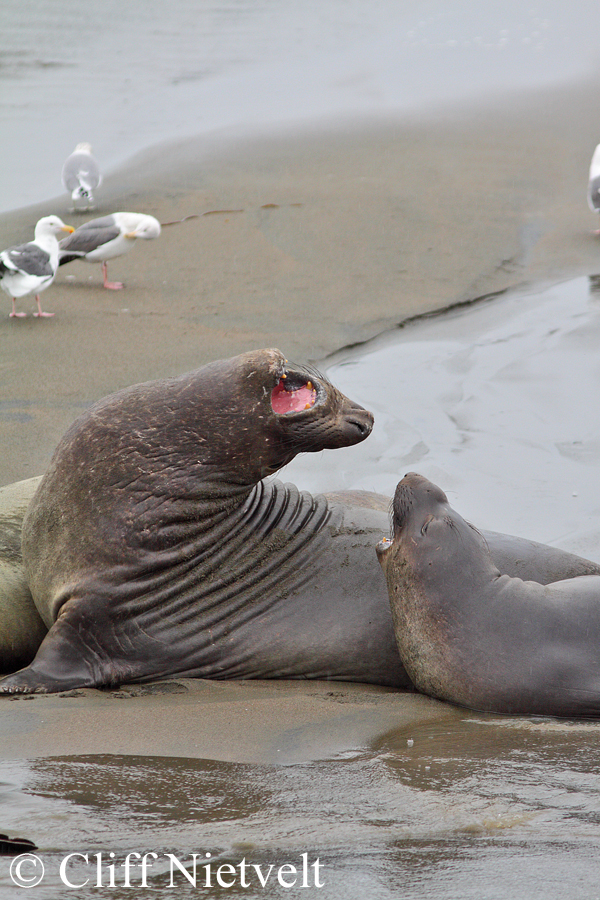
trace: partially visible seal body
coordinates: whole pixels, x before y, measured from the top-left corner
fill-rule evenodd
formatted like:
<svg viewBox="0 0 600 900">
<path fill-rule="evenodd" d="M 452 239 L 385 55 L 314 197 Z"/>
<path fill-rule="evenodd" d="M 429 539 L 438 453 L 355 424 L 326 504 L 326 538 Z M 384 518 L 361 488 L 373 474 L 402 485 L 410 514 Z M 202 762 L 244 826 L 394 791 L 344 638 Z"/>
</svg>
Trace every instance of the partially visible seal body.
<svg viewBox="0 0 600 900">
<path fill-rule="evenodd" d="M 451 508 L 443 491 L 421 476 L 411 472 L 398 484 L 393 503 L 393 542 L 382 541 L 376 549 L 386 577 L 400 654 L 413 683 L 421 692 L 474 709 L 510 714 L 600 717 L 600 575 L 584 576 L 546 585 L 502 575 L 494 564 L 483 536 Z"/>
<path fill-rule="evenodd" d="M 21 552 L 21 534 L 24 515 L 40 481 L 37 477 L 0 488 L 0 674 L 11 672 L 31 662 L 47 630 L 34 604 L 23 570 Z"/>
</svg>

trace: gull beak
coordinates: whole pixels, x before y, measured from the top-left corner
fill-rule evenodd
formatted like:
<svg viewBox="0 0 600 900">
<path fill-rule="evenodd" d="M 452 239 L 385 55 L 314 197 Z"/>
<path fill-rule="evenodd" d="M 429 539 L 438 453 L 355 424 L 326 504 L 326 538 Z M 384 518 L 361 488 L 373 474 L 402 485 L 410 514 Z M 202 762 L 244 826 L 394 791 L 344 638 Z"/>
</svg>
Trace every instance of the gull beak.
<svg viewBox="0 0 600 900">
<path fill-rule="evenodd" d="M 137 237 L 137 233 L 136 231 L 132 231 L 132 232 L 127 233 L 123 236 L 126 238 L 130 239 L 134 239 Z"/>
<path fill-rule="evenodd" d="M 73 233 L 75 229 L 73 227 L 65 225 L 62 229 L 64 231 L 70 234 L 71 233 Z"/>
</svg>

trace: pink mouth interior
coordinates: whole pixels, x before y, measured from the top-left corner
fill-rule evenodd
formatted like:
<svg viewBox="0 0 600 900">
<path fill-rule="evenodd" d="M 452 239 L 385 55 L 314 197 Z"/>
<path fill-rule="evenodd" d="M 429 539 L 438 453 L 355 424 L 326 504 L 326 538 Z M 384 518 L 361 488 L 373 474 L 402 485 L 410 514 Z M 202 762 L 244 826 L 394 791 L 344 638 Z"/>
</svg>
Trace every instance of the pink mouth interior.
<svg viewBox="0 0 600 900">
<path fill-rule="evenodd" d="M 309 382 L 296 390 L 286 390 L 285 385 L 285 379 L 282 378 L 272 392 L 271 400 L 273 411 L 279 415 L 308 409 L 313 406 L 316 400 L 316 392 Z"/>
</svg>

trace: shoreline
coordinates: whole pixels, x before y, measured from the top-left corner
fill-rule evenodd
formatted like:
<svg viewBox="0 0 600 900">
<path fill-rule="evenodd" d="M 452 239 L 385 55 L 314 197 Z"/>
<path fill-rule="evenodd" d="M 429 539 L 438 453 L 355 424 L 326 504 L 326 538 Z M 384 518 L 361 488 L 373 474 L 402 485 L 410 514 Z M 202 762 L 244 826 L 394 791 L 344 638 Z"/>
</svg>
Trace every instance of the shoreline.
<svg viewBox="0 0 600 900">
<path fill-rule="evenodd" d="M 2 247 L 29 239 L 40 216 L 53 212 L 72 225 L 121 209 L 143 211 L 167 222 L 193 217 L 164 228 L 162 236 L 109 263 L 110 278 L 125 281 L 124 291 L 103 290 L 99 265 L 75 262 L 60 269 L 53 285 L 43 294 L 43 306 L 57 315 L 48 321 L 0 319 L 0 439 L 6 451 L 0 464 L 0 485 L 42 474 L 62 433 L 87 405 L 125 385 L 187 372 L 210 360 L 273 345 L 298 362 L 321 362 L 347 346 L 361 343 L 423 313 L 438 311 L 522 284 L 555 281 L 598 271 L 600 258 L 585 197 L 590 154 L 596 141 L 595 128 L 582 114 L 593 102 L 597 84 L 593 82 L 526 95 L 432 119 L 370 119 L 352 125 L 339 121 L 329 130 L 297 130 L 207 143 L 204 137 L 149 149 L 106 179 L 98 195 L 99 208 L 89 215 L 67 213 L 67 196 L 0 216 Z M 24 298 L 21 308 L 31 310 L 34 298 Z"/>
</svg>

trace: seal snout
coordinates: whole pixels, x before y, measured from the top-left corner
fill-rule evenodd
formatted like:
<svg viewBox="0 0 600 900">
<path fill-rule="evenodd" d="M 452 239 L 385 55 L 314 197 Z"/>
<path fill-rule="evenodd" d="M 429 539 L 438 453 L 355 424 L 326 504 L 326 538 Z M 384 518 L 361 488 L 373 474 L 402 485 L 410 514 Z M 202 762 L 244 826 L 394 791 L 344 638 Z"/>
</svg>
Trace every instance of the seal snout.
<svg viewBox="0 0 600 900">
<path fill-rule="evenodd" d="M 374 420 L 373 414 L 359 405 L 348 402 L 349 410 L 345 413 L 344 418 L 346 423 L 351 429 L 355 429 L 359 436 L 359 440 L 363 440 L 369 436 L 373 428 Z"/>
<path fill-rule="evenodd" d="M 412 510 L 418 508 L 424 512 L 436 510 L 439 504 L 447 504 L 447 498 L 445 494 L 440 488 L 418 473 L 411 472 L 406 474 L 404 478 L 398 483 L 393 500 L 393 524 L 395 533 L 400 531 L 407 523 Z"/>
<path fill-rule="evenodd" d="M 445 493 L 436 485 L 423 476 L 414 472 L 410 472 L 402 479 L 398 486 L 402 485 L 411 491 L 421 500 L 426 500 L 433 503 L 439 503 L 448 504 L 448 499 Z"/>
<path fill-rule="evenodd" d="M 414 502 L 414 496 L 412 490 L 408 484 L 405 484 L 404 478 L 397 486 L 394 496 L 392 508 L 393 512 L 393 530 L 395 534 L 401 530 L 406 524 Z"/>
</svg>

